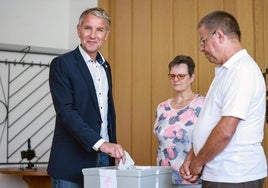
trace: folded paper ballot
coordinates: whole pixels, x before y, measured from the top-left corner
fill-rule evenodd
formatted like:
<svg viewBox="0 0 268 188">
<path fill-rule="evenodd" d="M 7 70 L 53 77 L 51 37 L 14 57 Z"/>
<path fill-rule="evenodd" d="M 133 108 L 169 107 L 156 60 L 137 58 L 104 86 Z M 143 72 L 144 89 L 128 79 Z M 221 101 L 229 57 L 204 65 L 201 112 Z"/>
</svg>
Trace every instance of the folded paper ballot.
<svg viewBox="0 0 268 188">
<path fill-rule="evenodd" d="M 126 159 L 126 161 L 124 165 L 122 161 L 122 159 L 120 162 L 118 166 L 119 171 L 120 170 L 135 169 L 134 163 L 135 164 L 133 160 L 128 153 L 128 152 L 125 151 Z"/>
</svg>

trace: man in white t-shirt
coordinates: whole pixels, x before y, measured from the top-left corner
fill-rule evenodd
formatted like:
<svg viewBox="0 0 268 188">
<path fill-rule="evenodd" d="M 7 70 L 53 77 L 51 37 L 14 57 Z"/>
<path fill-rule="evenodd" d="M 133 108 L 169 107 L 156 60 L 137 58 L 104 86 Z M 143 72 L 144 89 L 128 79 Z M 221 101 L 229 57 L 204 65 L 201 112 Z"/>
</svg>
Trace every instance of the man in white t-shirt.
<svg viewBox="0 0 268 188">
<path fill-rule="evenodd" d="M 260 69 L 256 63 L 241 45 L 240 40 L 241 35 L 239 25 L 235 18 L 227 12 L 221 11 L 215 11 L 204 17 L 198 24 L 198 31 L 201 38 L 200 43 L 200 49 L 211 63 L 218 65 L 215 72 L 215 77 L 209 89 L 202 109 L 195 127 L 193 138 L 193 148 L 185 160 L 180 170 L 181 175 L 189 181 L 193 181 L 200 176 L 203 181 L 202 188 L 263 188 L 264 179 L 267 175 L 267 167 L 266 158 L 261 143 L 263 139 L 266 104 L 266 85 Z"/>
</svg>

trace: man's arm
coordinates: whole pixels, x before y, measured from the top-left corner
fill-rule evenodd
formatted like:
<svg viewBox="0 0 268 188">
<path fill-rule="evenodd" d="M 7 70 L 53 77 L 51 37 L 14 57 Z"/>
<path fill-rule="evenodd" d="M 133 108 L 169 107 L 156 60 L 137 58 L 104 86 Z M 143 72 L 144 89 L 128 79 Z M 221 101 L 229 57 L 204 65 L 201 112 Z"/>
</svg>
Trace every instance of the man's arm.
<svg viewBox="0 0 268 188">
<path fill-rule="evenodd" d="M 195 176 L 191 175 L 190 170 L 191 161 L 192 161 L 195 156 L 193 151 L 193 147 L 188 154 L 180 168 L 180 173 L 181 177 L 187 181 L 194 183 L 195 182 L 198 180 L 199 176 Z"/>
<path fill-rule="evenodd" d="M 204 165 L 211 160 L 221 152 L 228 145 L 232 138 L 235 132 L 240 121 L 240 119 L 235 117 L 229 116 L 223 116 L 219 122 L 212 131 L 204 145 L 195 158 L 191 161 L 190 168 L 191 175 L 200 175 Z"/>
</svg>

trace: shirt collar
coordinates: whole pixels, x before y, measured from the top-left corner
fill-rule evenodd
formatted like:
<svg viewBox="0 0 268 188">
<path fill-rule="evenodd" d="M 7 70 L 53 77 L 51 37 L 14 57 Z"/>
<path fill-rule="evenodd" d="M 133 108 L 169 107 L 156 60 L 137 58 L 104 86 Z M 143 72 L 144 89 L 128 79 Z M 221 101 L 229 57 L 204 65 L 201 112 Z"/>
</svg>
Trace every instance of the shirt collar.
<svg viewBox="0 0 268 188">
<path fill-rule="evenodd" d="M 228 70 L 236 61 L 247 53 L 247 50 L 245 49 L 243 49 L 239 51 L 229 58 L 223 65 L 223 67 L 227 68 Z"/>
<path fill-rule="evenodd" d="M 239 51 L 229 58 L 224 64 L 220 66 L 216 66 L 215 69 L 215 74 L 219 74 L 218 73 L 222 71 L 220 70 L 226 69 L 227 69 L 227 70 L 231 68 L 234 63 L 240 58 L 246 54 L 247 54 L 247 50 L 245 49 L 243 49 Z"/>
<path fill-rule="evenodd" d="M 94 62 L 94 61 L 86 52 L 81 46 L 80 44 L 79 46 L 79 50 L 85 62 Z M 98 51 L 96 59 L 97 62 L 102 65 L 103 64 L 105 63 L 105 60 L 100 52 Z"/>
</svg>

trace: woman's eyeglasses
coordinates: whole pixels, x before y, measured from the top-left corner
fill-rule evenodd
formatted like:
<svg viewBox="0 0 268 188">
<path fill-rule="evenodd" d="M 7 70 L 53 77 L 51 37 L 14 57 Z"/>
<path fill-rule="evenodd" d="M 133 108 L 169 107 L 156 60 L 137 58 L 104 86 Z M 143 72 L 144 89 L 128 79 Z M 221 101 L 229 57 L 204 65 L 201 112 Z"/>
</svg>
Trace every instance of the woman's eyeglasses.
<svg viewBox="0 0 268 188">
<path fill-rule="evenodd" d="M 182 80 L 188 75 L 190 74 L 176 74 L 178 75 L 172 74 L 168 74 L 169 79 L 172 80 L 173 80 L 177 77 L 178 80 Z"/>
</svg>

